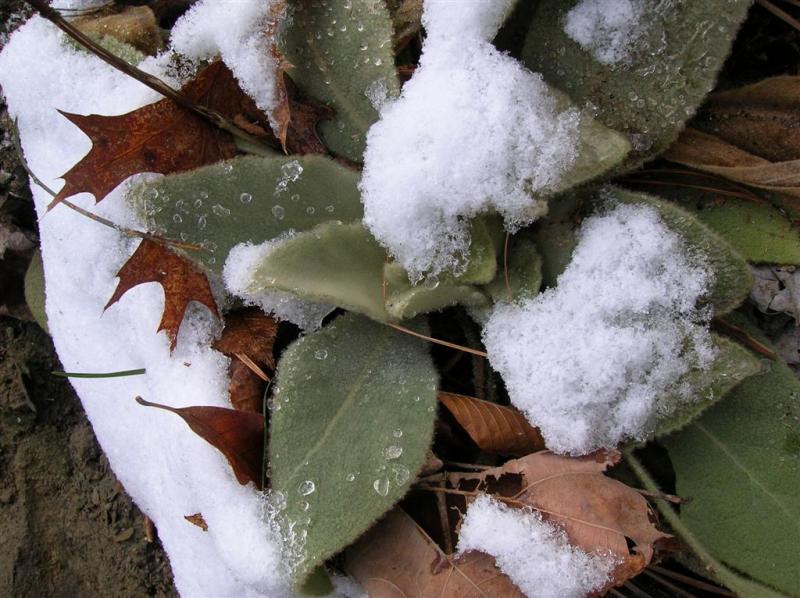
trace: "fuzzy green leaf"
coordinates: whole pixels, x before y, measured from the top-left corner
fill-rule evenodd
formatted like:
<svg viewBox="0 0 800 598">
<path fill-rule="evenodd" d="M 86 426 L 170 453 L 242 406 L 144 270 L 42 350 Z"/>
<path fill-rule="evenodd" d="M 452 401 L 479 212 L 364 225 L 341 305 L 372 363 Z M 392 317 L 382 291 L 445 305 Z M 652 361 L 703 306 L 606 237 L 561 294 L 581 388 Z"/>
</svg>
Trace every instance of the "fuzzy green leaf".
<svg viewBox="0 0 800 598">
<path fill-rule="evenodd" d="M 378 119 L 378 112 L 373 102 L 395 97 L 400 91 L 394 61 L 392 24 L 385 2 L 372 0 L 322 1 L 292 2 L 292 17 L 286 20 L 279 34 L 279 49 L 293 67 L 287 71 L 295 83 L 312 98 L 327 104 L 335 111 L 334 119 L 320 122 L 319 129 L 323 141 L 332 152 L 357 162 L 362 160 L 367 129 Z"/>
<path fill-rule="evenodd" d="M 365 314 L 378 321 L 386 321 L 388 317 L 383 304 L 383 271 L 386 255 L 381 247 L 361 224 L 345 224 L 330 222 L 280 243 L 255 270 L 249 288 L 250 292 L 277 290 L 291 293 L 307 300 L 331 304 Z"/>
<path fill-rule="evenodd" d="M 713 194 L 689 189 L 678 188 L 663 194 L 670 199 L 674 199 L 727 241 L 743 257 L 750 262 L 786 265 L 800 265 L 800 230 L 776 208 L 766 202 L 762 203 L 731 197 L 718 197 Z"/>
<path fill-rule="evenodd" d="M 41 328 L 49 333 L 46 311 L 45 310 L 45 281 L 42 256 L 40 251 L 36 250 L 26 271 L 24 282 L 24 294 L 26 303 L 34 318 Z"/>
<path fill-rule="evenodd" d="M 573 252 L 578 242 L 576 227 L 573 223 L 543 221 L 536 225 L 534 237 L 537 249 L 542 261 L 542 283 L 549 288 L 556 286 L 558 278 L 569 264 Z"/>
<path fill-rule="evenodd" d="M 680 382 L 692 388 L 694 401 L 689 402 L 679 399 L 670 402 L 679 402 L 679 408 L 668 417 L 657 422 L 656 436 L 663 436 L 674 432 L 682 428 L 698 417 L 703 412 L 719 400 L 745 379 L 759 373 L 762 368 L 761 361 L 750 352 L 738 344 L 721 336 L 714 334 L 712 338 L 718 353 L 716 358 L 708 370 L 694 370 L 683 376 Z"/>
<path fill-rule="evenodd" d="M 713 306 L 715 315 L 725 314 L 741 304 L 748 295 L 752 284 L 752 277 L 748 264 L 729 244 L 687 211 L 674 204 L 646 194 L 627 191 L 617 187 L 606 187 L 598 196 L 601 202 L 609 200 L 632 204 L 642 204 L 655 208 L 667 226 L 682 237 L 690 250 L 699 251 L 706 257 L 713 275 L 713 282 L 705 300 Z"/>
<path fill-rule="evenodd" d="M 277 388 L 271 412 L 269 455 L 274 503 L 283 507 L 275 517 L 284 539 L 284 549 L 295 580 L 299 585 L 315 567 L 353 541 L 404 495 L 423 463 L 432 440 L 436 408 L 437 374 L 425 343 L 355 314 L 346 314 L 316 333 L 301 338 L 287 349 L 278 365 Z"/>
<path fill-rule="evenodd" d="M 676 491 L 683 496 L 692 496 L 692 502 L 681 506 L 681 520 L 716 559 L 763 583 L 789 595 L 800 595 L 800 560 L 797 555 L 800 544 L 800 434 L 800 382 L 783 362 L 777 361 L 763 374 L 749 378 L 687 427 L 662 441 L 668 450 L 676 475 Z M 750 326 L 747 331 L 762 340 L 761 336 Z M 746 326 L 740 319 L 736 325 Z"/>
<path fill-rule="evenodd" d="M 508 263 L 508 281 L 504 267 L 499 267 L 497 277 L 485 287 L 494 301 L 517 301 L 534 297 L 539 291 L 542 281 L 542 261 L 535 244 L 527 235 L 517 235 L 510 240 L 507 259 Z"/>
<path fill-rule="evenodd" d="M 207 251 L 187 251 L 186 256 L 219 275 L 231 247 L 243 242 L 260 243 L 274 238 L 289 230 L 304 231 L 329 220 L 352 221 L 363 217 L 358 187 L 358 174 L 326 158 L 318 156 L 288 157 L 277 155 L 273 157 L 241 157 L 188 172 L 170 175 L 133 188 L 128 194 L 128 198 L 140 216 L 146 220 L 148 229 L 169 238 L 204 246 Z"/>
<path fill-rule="evenodd" d="M 717 74 L 729 52 L 733 39 L 751 4 L 750 0 L 688 0 L 681 2 L 663 2 L 646 10 L 638 24 L 642 32 L 632 31 L 628 57 L 613 64 L 604 64 L 566 34 L 565 29 L 567 13 L 578 4 L 578 0 L 543 0 L 537 3 L 522 55 L 523 61 L 533 71 L 542 73 L 546 81 L 565 92 L 579 105 L 590 104 L 596 110 L 595 117 L 606 127 L 632 135 L 635 150 L 626 162 L 628 166 L 636 165 L 661 152 L 676 138 L 684 124 L 714 86 Z"/>
</svg>

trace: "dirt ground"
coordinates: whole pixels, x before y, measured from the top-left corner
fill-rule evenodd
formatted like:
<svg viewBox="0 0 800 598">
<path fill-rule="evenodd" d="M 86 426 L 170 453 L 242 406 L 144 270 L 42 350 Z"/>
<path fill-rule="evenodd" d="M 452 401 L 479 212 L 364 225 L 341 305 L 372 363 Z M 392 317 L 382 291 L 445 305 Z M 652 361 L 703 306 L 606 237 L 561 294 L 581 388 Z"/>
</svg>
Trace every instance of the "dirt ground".
<svg viewBox="0 0 800 598">
<path fill-rule="evenodd" d="M 50 373 L 61 368 L 48 335 L 35 323 L 26 319 L 27 310 L 21 302 L 22 275 L 33 250 L 0 250 L 0 314 L 13 314 L 16 318 L 0 315 L 0 596 L 44 597 L 141 596 L 176 596 L 169 564 L 158 540 L 147 542 L 143 516 L 112 473 L 69 382 Z M 35 220 L 26 176 L 17 159 L 9 134 L 10 125 L 0 96 L 0 225 L 22 233 L 35 244 Z M 22 21 L 21 2 L 0 1 L 0 47 L 6 39 L 6 33 Z"/>
</svg>

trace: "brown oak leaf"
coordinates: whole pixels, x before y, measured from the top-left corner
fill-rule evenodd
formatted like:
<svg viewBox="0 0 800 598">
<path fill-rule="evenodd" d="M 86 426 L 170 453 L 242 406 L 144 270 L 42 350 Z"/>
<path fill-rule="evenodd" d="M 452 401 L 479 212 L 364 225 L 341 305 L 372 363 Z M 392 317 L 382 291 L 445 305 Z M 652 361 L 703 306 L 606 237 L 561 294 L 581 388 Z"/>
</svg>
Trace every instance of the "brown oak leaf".
<svg viewBox="0 0 800 598">
<path fill-rule="evenodd" d="M 186 259 L 176 254 L 162 245 L 144 238 L 133 254 L 118 272 L 119 283 L 105 307 L 107 309 L 121 298 L 129 289 L 140 284 L 157 281 L 163 288 L 165 297 L 164 308 L 158 331 L 165 330 L 170 341 L 170 347 L 173 351 L 177 343 L 178 332 L 188 304 L 193 301 L 203 304 L 215 315 L 219 315 L 207 277 Z"/>
<path fill-rule="evenodd" d="M 195 433 L 217 449 L 225 456 L 232 468 L 237 481 L 243 486 L 252 481 L 259 490 L 262 486 L 265 422 L 264 417 L 259 414 L 210 406 L 199 406 L 176 408 L 147 401 L 139 396 L 135 399 L 141 405 L 162 409 L 179 415 Z"/>
<path fill-rule="evenodd" d="M 544 440 L 538 429 L 530 425 L 524 415 L 517 410 L 509 407 L 467 396 L 452 393 L 440 392 L 438 398 L 481 450 L 488 453 L 506 455 L 525 455 L 545 448 Z"/>
<path fill-rule="evenodd" d="M 506 462 L 503 466 L 476 473 L 452 473 L 447 476 L 449 486 L 468 492 L 485 492 L 496 496 L 511 506 L 535 509 L 545 518 L 563 528 L 571 544 L 589 553 L 596 552 L 609 553 L 617 557 L 618 564 L 606 589 L 623 583 L 643 570 L 652 560 L 656 549 L 667 551 L 675 548 L 674 538 L 654 527 L 655 514 L 645 499 L 638 491 L 604 475 L 605 470 L 620 460 L 618 451 L 601 451 L 582 457 L 571 457 L 556 455 L 546 450 Z M 448 505 L 463 511 L 467 503 L 463 496 L 448 496 Z M 634 546 L 633 550 L 628 549 L 628 539 Z"/>
<path fill-rule="evenodd" d="M 481 552 L 469 552 L 456 558 L 445 554 L 417 523 L 401 509 L 396 508 L 345 552 L 345 569 L 361 586 L 369 596 L 400 598 L 408 597 L 437 598 L 444 596 L 456 596 L 466 598 L 493 596 L 508 598 L 521 598 L 525 595 L 496 567 L 494 558 Z"/>
<path fill-rule="evenodd" d="M 82 192 L 91 193 L 98 202 L 127 178 L 135 173 L 150 172 L 166 174 L 189 170 L 235 156 L 236 148 L 232 136 L 169 99 L 165 99 L 125 114 L 116 116 L 62 114 L 82 130 L 92 141 L 92 150 L 63 176 L 65 183 L 48 207 L 53 208 L 63 199 Z M 269 125 L 252 100 L 239 87 L 230 70 L 220 61 L 216 61 L 200 72 L 196 78 L 185 85 L 181 90 L 198 104 L 215 110 L 231 120 L 245 118 L 259 124 L 266 135 Z"/>
<path fill-rule="evenodd" d="M 183 516 L 185 520 L 200 528 L 207 533 L 208 529 L 208 526 L 201 513 L 196 513 L 192 514 Z"/>
</svg>

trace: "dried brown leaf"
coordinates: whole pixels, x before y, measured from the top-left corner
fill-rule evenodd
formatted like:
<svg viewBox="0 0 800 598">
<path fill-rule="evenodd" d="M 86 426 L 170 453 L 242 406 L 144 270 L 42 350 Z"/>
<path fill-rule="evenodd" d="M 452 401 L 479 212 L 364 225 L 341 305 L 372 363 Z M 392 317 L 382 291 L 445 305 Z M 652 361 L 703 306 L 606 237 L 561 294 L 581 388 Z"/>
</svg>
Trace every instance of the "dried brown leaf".
<svg viewBox="0 0 800 598">
<path fill-rule="evenodd" d="M 487 453 L 518 456 L 528 454 L 545 448 L 544 440 L 539 431 L 530 425 L 525 417 L 515 409 L 475 398 L 457 394 L 440 392 L 439 399 L 446 407 L 480 449 Z"/>
<path fill-rule="evenodd" d="M 533 508 L 545 518 L 563 528 L 571 544 L 589 553 L 598 551 L 615 555 L 620 560 L 609 586 L 619 585 L 640 572 L 651 562 L 656 548 L 663 549 L 670 547 L 672 537 L 654 526 L 655 516 L 646 499 L 635 490 L 603 474 L 608 467 L 617 463 L 620 457 L 617 451 L 599 451 L 590 455 L 576 458 L 556 455 L 546 450 L 507 463 L 500 467 L 477 473 L 450 473 L 447 481 L 453 488 L 467 488 L 471 491 L 485 491 L 502 498 L 508 503 L 516 506 Z M 628 547 L 628 538 L 635 544 L 633 553 Z"/>
<path fill-rule="evenodd" d="M 247 365 L 237 358 L 232 358 L 229 370 L 229 398 L 234 409 L 255 413 L 263 413 L 262 404 L 266 386 L 265 382 L 250 369 Z"/>
<path fill-rule="evenodd" d="M 115 14 L 98 16 L 94 15 L 76 18 L 70 22 L 84 33 L 113 37 L 122 42 L 135 47 L 145 54 L 154 55 L 163 48 L 163 39 L 153 11 L 149 6 L 130 6 Z"/>
<path fill-rule="evenodd" d="M 264 364 L 274 370 L 275 364 L 273 352 L 273 346 L 278 332 L 278 320 L 265 314 L 256 308 L 249 308 L 227 314 L 225 318 L 225 325 L 221 335 L 212 345 L 214 349 L 230 356 L 238 354 L 246 354 L 255 362 Z"/>
<path fill-rule="evenodd" d="M 252 482 L 261 490 L 262 482 L 265 424 L 264 417 L 259 414 L 210 406 L 199 406 L 176 408 L 144 400 L 140 397 L 136 397 L 136 401 L 145 406 L 159 408 L 179 415 L 195 433 L 220 451 L 226 457 L 239 483 L 243 485 Z"/>
<path fill-rule="evenodd" d="M 194 513 L 196 514 L 186 515 L 185 514 L 184 519 L 196 526 L 201 528 L 203 531 L 208 532 L 208 526 L 201 513 Z"/>
<path fill-rule="evenodd" d="M 496 567 L 494 558 L 483 553 L 469 552 L 458 558 L 448 557 L 418 525 L 402 509 L 395 509 L 345 552 L 345 569 L 372 598 L 439 598 L 445 596 L 472 598 L 491 596 L 501 598 L 521 598 L 524 594 Z"/>
<path fill-rule="evenodd" d="M 219 315 L 207 277 L 186 259 L 176 254 L 166 247 L 144 238 L 133 254 L 118 272 L 119 282 L 112 296 L 104 308 L 107 309 L 116 302 L 132 287 L 149 282 L 158 282 L 162 286 L 165 296 L 164 308 L 158 331 L 165 330 L 170 341 L 171 350 L 175 348 L 179 329 L 189 302 L 195 301 L 204 305 L 215 315 Z"/>
<path fill-rule="evenodd" d="M 120 116 L 84 115 L 62 113 L 92 140 L 91 151 L 63 176 L 65 184 L 50 204 L 51 209 L 63 199 L 81 192 L 89 192 L 99 202 L 125 179 L 136 173 L 151 172 L 166 174 L 189 170 L 236 156 L 236 147 L 230 134 L 220 129 L 169 99 L 165 99 Z M 205 68 L 195 79 L 184 86 L 181 91 L 198 104 L 215 110 L 230 119 L 243 115 L 252 121 L 263 123 L 267 129 L 266 121 L 253 102 L 239 87 L 231 72 L 220 60 Z"/>
</svg>

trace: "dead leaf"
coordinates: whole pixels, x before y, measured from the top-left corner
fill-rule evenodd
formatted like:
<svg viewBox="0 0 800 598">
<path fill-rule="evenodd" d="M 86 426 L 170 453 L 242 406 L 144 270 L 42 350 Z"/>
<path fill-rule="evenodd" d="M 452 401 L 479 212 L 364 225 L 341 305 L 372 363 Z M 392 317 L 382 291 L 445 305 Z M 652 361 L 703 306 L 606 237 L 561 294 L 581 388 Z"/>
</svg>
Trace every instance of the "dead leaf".
<svg viewBox="0 0 800 598">
<path fill-rule="evenodd" d="M 475 398 L 457 394 L 440 392 L 438 397 L 481 450 L 488 453 L 507 455 L 525 455 L 545 448 L 544 440 L 539 431 L 530 425 L 525 417 L 515 409 Z"/>
<path fill-rule="evenodd" d="M 287 153 L 303 155 L 310 154 L 327 155 L 328 151 L 317 133 L 317 126 L 319 121 L 332 118 L 335 112 L 326 105 L 321 104 L 303 96 L 289 76 L 284 74 L 284 83 L 288 99 L 287 102 L 289 117 L 284 145 L 284 149 Z"/>
<path fill-rule="evenodd" d="M 783 267 L 765 266 L 755 266 L 750 268 L 753 274 L 754 283 L 749 295 L 760 311 L 767 314 L 784 313 L 794 317 L 795 321 L 800 325 L 800 271 L 792 266 Z"/>
<path fill-rule="evenodd" d="M 252 481 L 258 489 L 262 488 L 265 423 L 264 417 L 259 414 L 210 406 L 197 406 L 182 408 L 176 408 L 147 401 L 140 397 L 136 397 L 136 401 L 142 405 L 162 409 L 179 415 L 195 433 L 220 451 L 226 457 L 239 483 L 244 485 Z"/>
<path fill-rule="evenodd" d="M 119 282 L 112 296 L 104 308 L 107 309 L 116 302 L 132 287 L 149 282 L 158 282 L 163 288 L 165 297 L 164 308 L 158 331 L 165 330 L 170 341 L 171 350 L 175 349 L 179 329 L 187 307 L 191 301 L 196 301 L 206 306 L 214 315 L 219 316 L 207 277 L 186 259 L 179 256 L 166 247 L 144 238 L 133 254 L 118 272 Z"/>
<path fill-rule="evenodd" d="M 84 33 L 112 37 L 136 48 L 145 54 L 154 55 L 163 48 L 163 40 L 153 10 L 146 6 L 130 6 L 118 13 L 107 15 L 79 17 L 70 21 L 74 26 Z"/>
<path fill-rule="evenodd" d="M 515 598 L 524 596 L 514 584 L 496 567 L 494 558 L 484 553 L 470 552 L 456 558 L 446 556 L 432 539 L 402 509 L 396 508 L 345 552 L 345 569 L 361 586 L 371 598 L 439 598 L 443 596 L 456 596 L 460 598 L 492 597 Z"/>
<path fill-rule="evenodd" d="M 779 76 L 737 89 L 712 94 L 697 117 L 665 154 L 665 158 L 701 171 L 715 174 L 736 182 L 780 194 L 779 201 L 796 216 L 800 215 L 800 89 L 800 76 Z"/>
<path fill-rule="evenodd" d="M 188 170 L 236 156 L 236 147 L 230 134 L 216 127 L 168 98 L 119 116 L 85 115 L 62 113 L 92 140 L 92 147 L 89 153 L 64 175 L 65 184 L 48 207 L 53 208 L 63 199 L 82 192 L 89 192 L 99 202 L 125 179 L 136 173 L 151 172 L 166 174 Z M 202 70 L 197 77 L 182 88 L 183 92 L 198 104 L 215 110 L 231 120 L 242 115 L 253 121 L 264 124 L 266 133 L 268 124 L 251 99 L 241 90 L 229 69 L 219 60 Z"/>
<path fill-rule="evenodd" d="M 196 514 L 186 515 L 185 514 L 184 519 L 196 526 L 201 528 L 204 532 L 208 532 L 208 526 L 201 513 L 194 513 Z"/>
<path fill-rule="evenodd" d="M 229 398 L 234 409 L 261 414 L 263 410 L 263 400 L 266 384 L 242 361 L 234 357 L 229 367 Z"/>
<path fill-rule="evenodd" d="M 609 587 L 621 584 L 640 572 L 651 562 L 656 548 L 663 549 L 671 548 L 672 536 L 658 530 L 653 523 L 655 516 L 647 501 L 635 490 L 603 474 L 608 467 L 617 463 L 620 457 L 617 451 L 599 451 L 590 455 L 576 458 L 556 455 L 548 451 L 541 451 L 479 473 L 449 473 L 447 480 L 452 487 L 474 491 L 483 491 L 505 499 L 508 505 L 534 508 L 546 519 L 563 528 L 571 544 L 589 553 L 600 552 L 611 553 L 619 559 L 619 565 L 615 568 Z M 636 546 L 632 553 L 628 547 L 628 538 Z"/>
<path fill-rule="evenodd" d="M 219 339 L 215 340 L 212 347 L 216 350 L 231 356 L 238 354 L 245 354 L 256 362 L 266 365 L 271 369 L 275 369 L 275 361 L 273 353 L 273 346 L 278 332 L 278 320 L 265 314 L 256 308 L 249 308 L 227 314 L 225 318 L 225 326 Z"/>
</svg>

